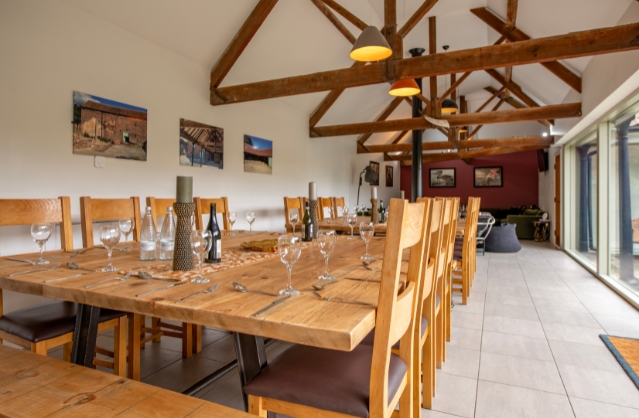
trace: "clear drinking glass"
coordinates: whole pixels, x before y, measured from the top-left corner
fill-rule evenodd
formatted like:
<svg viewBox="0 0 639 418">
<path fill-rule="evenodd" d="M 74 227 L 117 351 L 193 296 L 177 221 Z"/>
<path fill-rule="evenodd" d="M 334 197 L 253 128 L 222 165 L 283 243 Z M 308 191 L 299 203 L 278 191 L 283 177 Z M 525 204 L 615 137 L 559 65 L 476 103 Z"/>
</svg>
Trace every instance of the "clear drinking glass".
<svg viewBox="0 0 639 418">
<path fill-rule="evenodd" d="M 203 259 L 210 249 L 212 244 L 212 236 L 209 230 L 205 230 L 203 231 L 193 231 L 191 234 L 191 248 L 198 261 L 199 267 L 199 275 L 190 281 L 194 283 L 208 283 L 210 279 L 203 277 Z"/>
<path fill-rule="evenodd" d="M 328 218 L 326 220 L 327 223 L 331 223 L 333 215 L 333 210 L 330 206 L 326 208 L 328 212 Z"/>
<path fill-rule="evenodd" d="M 292 230 L 293 234 L 295 233 L 295 229 L 296 225 L 299 221 L 299 212 L 295 210 L 289 212 L 289 221 L 292 225 Z"/>
<path fill-rule="evenodd" d="M 347 222 L 351 229 L 351 233 L 349 238 L 347 239 L 350 240 L 357 240 L 358 238 L 353 236 L 353 230 L 355 225 L 357 225 L 358 218 L 357 213 L 357 211 L 354 212 L 347 215 Z"/>
<path fill-rule="evenodd" d="M 325 261 L 325 273 L 318 277 L 321 280 L 335 280 L 335 277 L 331 275 L 328 270 L 328 263 L 329 257 L 334 250 L 337 242 L 337 237 L 335 231 L 331 230 L 320 230 L 318 235 L 317 244 L 321 253 L 323 254 Z"/>
<path fill-rule="evenodd" d="M 279 292 L 280 295 L 287 295 L 291 296 L 298 295 L 299 291 L 293 289 L 291 276 L 292 274 L 292 268 L 299 258 L 301 253 L 301 242 L 300 237 L 292 234 L 278 236 L 278 252 L 281 260 L 286 267 L 288 274 L 288 282 L 286 288 Z"/>
<path fill-rule="evenodd" d="M 230 224 L 230 230 L 228 235 L 230 236 L 234 236 L 236 234 L 231 231 L 237 219 L 237 215 L 236 212 L 230 212 L 228 215 L 228 220 Z"/>
<path fill-rule="evenodd" d="M 104 226 L 100 228 L 100 239 L 102 243 L 107 250 L 108 258 L 108 263 L 107 267 L 103 268 L 101 272 L 109 272 L 118 271 L 118 269 L 112 265 L 112 253 L 114 248 L 120 240 L 120 236 L 121 232 L 118 226 Z"/>
<path fill-rule="evenodd" d="M 49 238 L 51 234 L 51 225 L 47 223 L 36 223 L 31 225 L 31 233 L 32 237 L 39 247 L 40 251 L 40 256 L 36 264 L 42 265 L 49 264 L 49 262 L 43 258 L 43 249 L 45 244 Z"/>
<path fill-rule="evenodd" d="M 247 234 L 251 235 L 252 233 L 252 223 L 254 222 L 255 218 L 255 213 L 253 212 L 246 212 L 246 218 L 249 224 L 249 231 Z"/>
<path fill-rule="evenodd" d="M 366 262 L 372 262 L 376 259 L 368 254 L 368 245 L 374 234 L 374 230 L 375 230 L 373 222 L 362 222 L 360 225 L 360 233 L 361 237 L 364 241 L 366 246 L 366 254 L 360 258 Z"/>
<path fill-rule="evenodd" d="M 342 209 L 342 216 L 345 222 L 347 221 L 349 211 L 347 206 L 343 206 Z"/>
<path fill-rule="evenodd" d="M 124 233 L 125 237 L 125 245 L 122 249 L 121 251 L 126 252 L 131 252 L 132 248 L 127 245 L 128 241 L 128 237 L 132 230 L 135 224 L 134 219 L 123 219 L 119 220 L 119 227 L 121 232 Z"/>
</svg>

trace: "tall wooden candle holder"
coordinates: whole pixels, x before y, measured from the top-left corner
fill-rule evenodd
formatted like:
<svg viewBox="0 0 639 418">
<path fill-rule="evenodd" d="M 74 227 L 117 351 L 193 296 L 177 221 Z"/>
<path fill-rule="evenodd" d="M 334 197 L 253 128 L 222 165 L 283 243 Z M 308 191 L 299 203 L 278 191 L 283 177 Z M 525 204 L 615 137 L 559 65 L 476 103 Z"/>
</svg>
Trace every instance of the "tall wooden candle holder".
<svg viewBox="0 0 639 418">
<path fill-rule="evenodd" d="M 177 219 L 173 263 L 173 271 L 190 271 L 194 269 L 194 264 L 193 255 L 191 249 L 191 237 L 192 227 L 191 220 L 194 213 L 195 203 L 174 203 L 173 206 Z"/>
<path fill-rule="evenodd" d="M 319 227 L 318 210 L 318 200 L 310 200 L 309 198 L 309 206 L 311 222 L 313 226 L 314 239 L 318 237 Z"/>
<path fill-rule="evenodd" d="M 372 208 L 371 209 L 371 222 L 374 224 L 379 224 L 379 216 L 380 218 L 379 209 L 379 200 L 377 199 L 371 199 Z"/>
</svg>

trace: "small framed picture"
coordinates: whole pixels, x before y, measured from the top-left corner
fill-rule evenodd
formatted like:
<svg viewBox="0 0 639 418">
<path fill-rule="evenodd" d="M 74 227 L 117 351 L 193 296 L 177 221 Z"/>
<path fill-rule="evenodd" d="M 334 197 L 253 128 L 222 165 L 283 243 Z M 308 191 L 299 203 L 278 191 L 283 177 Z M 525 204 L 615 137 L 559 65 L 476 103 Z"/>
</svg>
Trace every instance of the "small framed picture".
<svg viewBox="0 0 639 418">
<path fill-rule="evenodd" d="M 387 165 L 385 168 L 386 187 L 393 187 L 393 166 Z"/>
<path fill-rule="evenodd" d="M 503 169 L 500 165 L 500 167 L 478 167 L 474 168 L 474 187 L 503 187 Z"/>
<path fill-rule="evenodd" d="M 376 173 L 377 175 L 377 181 L 369 183 L 374 186 L 379 186 L 379 179 L 380 165 L 378 162 L 370 161 L 369 160 L 369 165 L 372 171 Z"/>
<path fill-rule="evenodd" d="M 456 168 L 432 168 L 429 170 L 430 178 L 430 188 L 456 188 Z"/>
</svg>

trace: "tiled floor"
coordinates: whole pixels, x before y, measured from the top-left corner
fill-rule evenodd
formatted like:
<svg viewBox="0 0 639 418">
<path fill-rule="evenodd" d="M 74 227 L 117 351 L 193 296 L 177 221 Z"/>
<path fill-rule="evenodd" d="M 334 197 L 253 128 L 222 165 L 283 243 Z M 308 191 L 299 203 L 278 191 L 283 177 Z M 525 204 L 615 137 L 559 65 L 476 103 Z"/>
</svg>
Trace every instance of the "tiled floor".
<svg viewBox="0 0 639 418">
<path fill-rule="evenodd" d="M 452 318 L 453 324 L 452 341 L 447 345 L 448 357 L 438 374 L 436 395 L 432 411 L 423 410 L 422 418 L 467 417 L 574 417 L 578 418 L 611 417 L 639 417 L 639 392 L 599 338 L 600 333 L 639 338 L 639 313 L 565 254 L 547 245 L 524 241 L 522 251 L 516 254 L 489 254 L 477 257 L 477 273 L 468 304 L 463 306 L 457 296 Z M 179 341 L 168 338 L 157 344 L 150 344 L 142 353 L 142 375 L 145 382 L 180 392 L 235 357 L 231 334 L 207 328 L 204 340 L 205 347 L 202 353 L 188 360 L 181 360 Z M 233 371 L 198 395 L 202 398 L 240 409 L 242 401 L 238 375 Z M 268 348 L 268 357 L 273 358 L 288 345 L 278 343 Z M 109 344 L 109 335 L 100 336 L 102 342 Z"/>
</svg>

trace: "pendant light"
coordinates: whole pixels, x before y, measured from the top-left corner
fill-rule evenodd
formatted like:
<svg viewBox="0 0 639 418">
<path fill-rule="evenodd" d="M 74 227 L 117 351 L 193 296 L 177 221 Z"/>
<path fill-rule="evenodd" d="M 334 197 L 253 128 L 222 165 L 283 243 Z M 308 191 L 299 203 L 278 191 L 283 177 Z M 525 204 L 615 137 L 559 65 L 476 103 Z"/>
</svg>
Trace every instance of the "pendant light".
<svg viewBox="0 0 639 418">
<path fill-rule="evenodd" d="M 468 133 L 468 126 L 464 126 L 459 129 L 459 133 Z"/>
<path fill-rule="evenodd" d="M 451 99 L 446 99 L 442 102 L 441 107 L 441 114 L 449 114 L 456 113 L 459 109 L 459 108 L 456 102 Z M 444 45 L 443 48 L 445 52 L 449 49 L 449 45 Z M 445 79 L 446 81 L 446 76 Z"/>
<path fill-rule="evenodd" d="M 380 31 L 374 26 L 367 26 L 362 32 L 355 43 L 350 53 L 351 58 L 356 61 L 367 62 L 384 60 L 392 55 L 392 51 L 386 39 L 382 35 Z"/>
<path fill-rule="evenodd" d="M 414 79 L 405 79 L 401 80 L 398 80 L 393 83 L 388 93 L 393 96 L 402 97 L 412 96 L 420 93 L 420 89 L 418 85 Z"/>
</svg>

